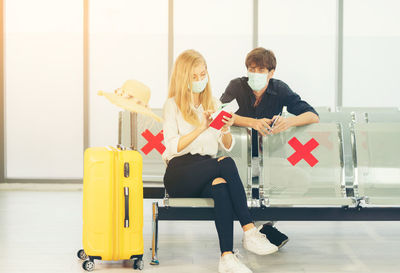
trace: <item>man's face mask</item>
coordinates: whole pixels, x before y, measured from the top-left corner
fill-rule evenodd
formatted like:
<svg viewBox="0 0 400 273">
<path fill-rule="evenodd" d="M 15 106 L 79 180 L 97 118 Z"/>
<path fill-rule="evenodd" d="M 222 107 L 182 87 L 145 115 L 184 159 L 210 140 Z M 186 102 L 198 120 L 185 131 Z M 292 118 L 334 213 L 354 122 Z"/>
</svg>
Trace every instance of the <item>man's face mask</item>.
<svg viewBox="0 0 400 273">
<path fill-rule="evenodd" d="M 247 72 L 248 78 L 248 83 L 249 85 L 254 91 L 258 92 L 260 91 L 266 86 L 268 78 L 268 74 L 263 73 L 259 73 Z"/>
<path fill-rule="evenodd" d="M 206 75 L 205 78 L 203 80 L 197 81 L 192 82 L 192 92 L 197 93 L 199 93 L 203 92 L 208 82 L 208 78 Z M 190 85 L 189 88 L 190 90 Z"/>
</svg>

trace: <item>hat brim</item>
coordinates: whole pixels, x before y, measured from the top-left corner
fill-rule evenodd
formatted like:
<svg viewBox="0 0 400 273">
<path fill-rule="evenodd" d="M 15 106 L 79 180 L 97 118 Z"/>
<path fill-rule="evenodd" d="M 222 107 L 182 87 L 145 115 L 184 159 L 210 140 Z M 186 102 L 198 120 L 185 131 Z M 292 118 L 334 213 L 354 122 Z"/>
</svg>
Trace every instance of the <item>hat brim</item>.
<svg viewBox="0 0 400 273">
<path fill-rule="evenodd" d="M 131 99 L 116 95 L 116 94 L 105 92 L 99 92 L 98 94 L 105 97 L 106 98 L 112 103 L 115 105 L 131 112 L 134 112 L 148 116 L 152 118 L 158 122 L 163 122 L 163 119 L 154 113 L 149 109 L 143 106 L 138 104 L 134 101 Z"/>
</svg>

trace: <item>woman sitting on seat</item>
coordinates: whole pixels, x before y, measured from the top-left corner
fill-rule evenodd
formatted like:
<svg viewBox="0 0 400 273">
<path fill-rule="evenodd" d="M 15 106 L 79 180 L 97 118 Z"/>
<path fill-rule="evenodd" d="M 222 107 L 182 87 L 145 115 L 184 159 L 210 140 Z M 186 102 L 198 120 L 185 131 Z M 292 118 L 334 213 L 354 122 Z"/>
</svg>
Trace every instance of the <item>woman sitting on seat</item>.
<svg viewBox="0 0 400 273">
<path fill-rule="evenodd" d="M 254 225 L 247 204 L 245 192 L 234 161 L 229 157 L 216 158 L 219 143 L 225 150 L 230 151 L 235 143 L 230 132 L 230 127 L 233 123 L 234 115 L 232 118 L 224 117 L 224 126 L 220 131 L 210 127 L 211 115 L 220 105 L 219 100 L 212 97 L 206 63 L 201 54 L 193 50 L 187 50 L 178 56 L 171 75 L 168 98 L 164 106 L 164 120 L 163 129 L 166 148 L 162 158 L 168 163 L 164 179 L 165 187 L 170 197 L 201 197 L 214 199 L 215 222 L 220 244 L 221 255 L 219 265 L 219 272 L 252 272 L 245 265 L 241 263 L 233 252 L 233 215 L 237 216 L 244 231 L 243 240 L 243 248 L 260 255 L 266 255 L 279 250 L 276 246 L 270 243 L 267 239 Z"/>
</svg>

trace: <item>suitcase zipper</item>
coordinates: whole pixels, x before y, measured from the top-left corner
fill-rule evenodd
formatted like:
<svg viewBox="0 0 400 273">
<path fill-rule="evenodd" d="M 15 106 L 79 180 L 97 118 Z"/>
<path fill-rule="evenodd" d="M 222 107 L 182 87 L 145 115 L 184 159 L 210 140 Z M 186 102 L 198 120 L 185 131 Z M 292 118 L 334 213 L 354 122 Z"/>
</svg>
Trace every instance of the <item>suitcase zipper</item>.
<svg viewBox="0 0 400 273">
<path fill-rule="evenodd" d="M 120 174 L 119 170 L 120 166 L 119 164 L 120 156 L 119 150 L 112 147 L 114 152 L 114 180 L 113 182 L 114 198 L 113 202 L 114 206 L 114 230 L 115 228 L 114 237 L 114 243 L 113 260 L 118 260 L 119 256 L 119 224 L 120 226 L 119 219 L 119 204 L 120 196 L 119 192 L 120 182 Z"/>
</svg>

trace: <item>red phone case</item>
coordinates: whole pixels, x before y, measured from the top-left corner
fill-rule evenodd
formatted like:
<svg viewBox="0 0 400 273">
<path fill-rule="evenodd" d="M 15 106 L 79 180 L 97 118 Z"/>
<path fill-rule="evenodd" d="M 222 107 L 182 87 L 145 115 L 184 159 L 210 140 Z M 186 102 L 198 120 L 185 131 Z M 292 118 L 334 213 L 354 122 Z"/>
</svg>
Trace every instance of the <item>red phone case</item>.
<svg viewBox="0 0 400 273">
<path fill-rule="evenodd" d="M 226 124 L 221 120 L 223 120 L 223 116 L 226 116 L 230 118 L 232 117 L 232 115 L 225 111 L 221 111 L 219 115 L 211 122 L 209 126 L 214 128 L 218 130 L 219 130 Z"/>
</svg>

